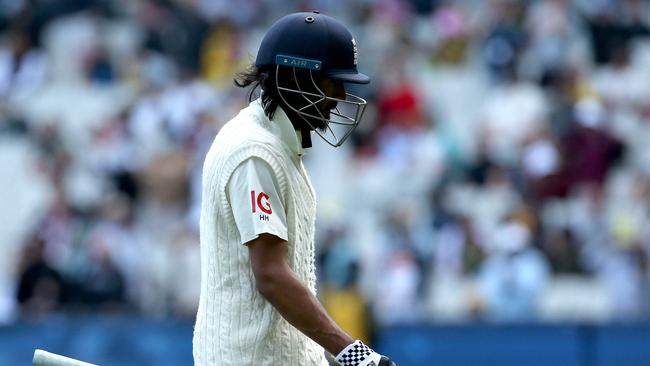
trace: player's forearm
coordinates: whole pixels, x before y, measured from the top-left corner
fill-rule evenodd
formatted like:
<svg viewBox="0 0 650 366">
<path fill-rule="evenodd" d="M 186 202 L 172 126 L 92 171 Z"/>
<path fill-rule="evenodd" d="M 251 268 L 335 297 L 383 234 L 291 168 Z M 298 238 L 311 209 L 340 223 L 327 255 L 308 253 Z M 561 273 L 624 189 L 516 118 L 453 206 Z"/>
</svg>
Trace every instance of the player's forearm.
<svg viewBox="0 0 650 366">
<path fill-rule="evenodd" d="M 258 290 L 278 311 L 289 323 L 334 355 L 336 355 L 354 340 L 339 327 L 331 318 L 317 299 L 295 276 L 289 268 L 269 274 L 258 280 Z"/>
</svg>

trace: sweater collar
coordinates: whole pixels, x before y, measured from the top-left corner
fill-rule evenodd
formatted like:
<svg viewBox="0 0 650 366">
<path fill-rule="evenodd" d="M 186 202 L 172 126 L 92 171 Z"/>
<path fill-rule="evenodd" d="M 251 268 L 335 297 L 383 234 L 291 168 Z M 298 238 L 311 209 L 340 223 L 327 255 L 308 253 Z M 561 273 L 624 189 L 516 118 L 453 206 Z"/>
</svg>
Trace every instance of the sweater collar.
<svg viewBox="0 0 650 366">
<path fill-rule="evenodd" d="M 260 98 L 250 103 L 250 104 L 254 109 L 259 118 L 269 122 L 271 132 L 283 141 L 290 149 L 294 153 L 298 156 L 302 156 L 304 152 L 302 145 L 302 138 L 300 131 L 296 130 L 286 114 L 280 106 L 277 107 L 272 120 L 269 120 L 265 113 Z"/>
</svg>

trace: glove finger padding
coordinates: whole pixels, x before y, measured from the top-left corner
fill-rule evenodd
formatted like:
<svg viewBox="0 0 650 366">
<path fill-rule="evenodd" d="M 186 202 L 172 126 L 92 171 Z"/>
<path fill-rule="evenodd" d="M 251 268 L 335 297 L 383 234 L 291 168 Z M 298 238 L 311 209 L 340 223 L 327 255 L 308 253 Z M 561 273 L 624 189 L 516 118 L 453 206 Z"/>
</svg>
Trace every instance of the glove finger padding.
<svg viewBox="0 0 650 366">
<path fill-rule="evenodd" d="M 382 365 L 381 361 L 382 357 L 381 355 L 375 352 L 373 352 L 357 365 L 359 366 L 377 366 Z"/>
<path fill-rule="evenodd" d="M 385 356 L 381 356 L 378 366 L 396 366 L 395 363 Z"/>
</svg>

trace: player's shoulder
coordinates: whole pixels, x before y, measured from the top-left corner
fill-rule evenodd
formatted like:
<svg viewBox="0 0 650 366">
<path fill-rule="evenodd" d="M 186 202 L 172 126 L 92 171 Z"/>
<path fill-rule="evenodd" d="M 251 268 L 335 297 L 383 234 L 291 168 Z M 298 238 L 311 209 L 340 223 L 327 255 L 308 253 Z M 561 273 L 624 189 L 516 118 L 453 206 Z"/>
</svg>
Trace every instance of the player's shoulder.
<svg viewBox="0 0 650 366">
<path fill-rule="evenodd" d="M 272 150 L 276 147 L 281 146 L 281 140 L 270 131 L 269 121 L 250 111 L 249 108 L 245 108 L 235 117 L 226 123 L 217 135 L 215 141 L 215 145 L 220 145 L 229 149 L 256 148 L 266 150 Z"/>
</svg>

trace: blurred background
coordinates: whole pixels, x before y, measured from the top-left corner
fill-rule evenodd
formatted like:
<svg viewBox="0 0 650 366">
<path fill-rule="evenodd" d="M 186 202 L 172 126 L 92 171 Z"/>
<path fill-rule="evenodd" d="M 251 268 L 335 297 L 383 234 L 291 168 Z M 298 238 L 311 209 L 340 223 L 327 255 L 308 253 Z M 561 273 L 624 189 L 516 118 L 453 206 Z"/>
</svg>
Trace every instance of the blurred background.
<svg viewBox="0 0 650 366">
<path fill-rule="evenodd" d="M 336 150 L 317 140 L 304 159 L 319 197 L 317 253 L 321 300 L 345 329 L 391 356 L 400 365 L 531 365 L 604 366 L 650 365 L 650 2 L 645 0 L 437 0 L 237 0 L 0 0 L 0 364 L 28 365 L 34 348 L 44 348 L 105 365 L 190 365 L 192 332 L 200 283 L 198 232 L 201 172 L 204 155 L 218 129 L 247 104 L 246 91 L 233 87 L 232 76 L 252 61 L 265 30 L 276 19 L 289 12 L 317 9 L 348 24 L 358 42 L 360 70 L 371 76 L 373 83 L 348 90 L 369 99 L 367 113 L 351 141 Z"/>
</svg>

